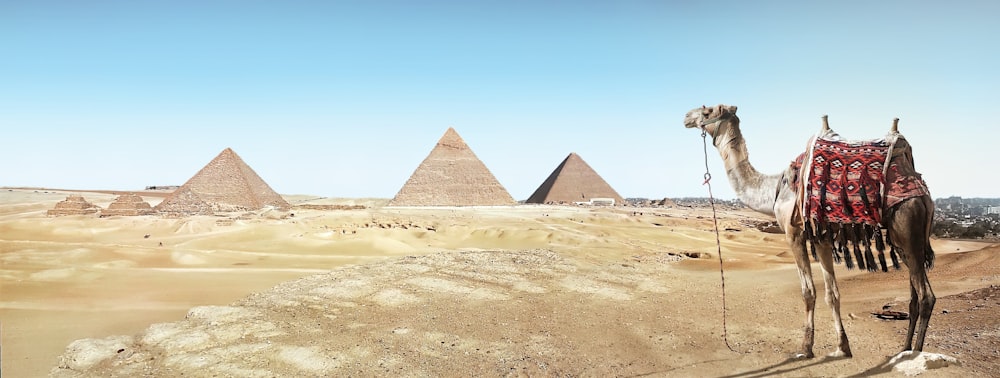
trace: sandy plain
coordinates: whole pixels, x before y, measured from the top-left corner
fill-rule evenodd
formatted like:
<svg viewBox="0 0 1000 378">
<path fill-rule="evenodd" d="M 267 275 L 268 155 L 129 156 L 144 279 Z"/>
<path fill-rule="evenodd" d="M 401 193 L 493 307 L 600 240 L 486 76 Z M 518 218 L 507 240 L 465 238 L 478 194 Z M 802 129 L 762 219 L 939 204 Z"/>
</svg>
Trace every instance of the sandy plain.
<svg viewBox="0 0 1000 378">
<path fill-rule="evenodd" d="M 856 356 L 851 359 L 788 360 L 800 345 L 802 312 L 797 276 L 782 235 L 761 232 L 755 226 L 768 218 L 746 210 L 720 210 L 721 241 L 726 273 L 726 323 L 731 351 L 723 340 L 719 269 L 710 208 L 589 208 L 542 206 L 467 208 L 385 208 L 383 200 L 340 200 L 286 195 L 295 208 L 290 213 L 270 212 L 227 216 L 168 219 L 152 216 L 98 218 L 94 216 L 47 217 L 44 212 L 66 197 L 68 191 L 4 189 L 0 193 L 0 337 L 3 376 L 236 376 L 734 376 L 896 376 L 885 364 L 900 349 L 907 322 L 881 320 L 870 315 L 887 304 L 905 312 L 908 301 L 907 272 L 865 273 L 838 267 L 846 326 Z M 925 350 L 954 356 L 962 363 L 926 372 L 927 376 L 999 376 L 1000 351 L 1000 247 L 987 243 L 933 239 L 939 262 L 929 275 L 938 299 Z M 223 323 L 198 324 L 199 317 L 218 308 L 253 313 L 242 325 L 266 326 L 270 333 L 242 333 L 237 337 L 215 337 L 180 351 L 129 344 L 128 355 L 95 365 L 82 373 L 68 369 L 61 357 L 73 340 L 124 335 L 147 341 L 157 328 L 209 332 Z M 829 309 L 820 301 L 817 305 L 816 353 L 821 356 L 834 350 Z M 104 208 L 116 197 L 111 193 L 81 192 L 90 201 Z M 366 205 L 356 210 L 321 210 L 301 205 Z M 163 197 L 145 192 L 142 196 L 154 206 Z"/>
</svg>

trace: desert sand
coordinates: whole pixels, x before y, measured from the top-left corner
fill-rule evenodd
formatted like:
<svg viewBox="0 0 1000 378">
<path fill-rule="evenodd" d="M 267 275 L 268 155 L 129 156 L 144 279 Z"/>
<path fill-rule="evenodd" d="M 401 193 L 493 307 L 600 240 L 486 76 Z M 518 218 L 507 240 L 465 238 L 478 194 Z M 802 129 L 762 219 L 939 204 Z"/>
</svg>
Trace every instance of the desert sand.
<svg viewBox="0 0 1000 378">
<path fill-rule="evenodd" d="M 743 209 L 719 212 L 726 285 L 726 328 L 731 351 L 724 342 L 720 279 L 710 208 L 590 208 L 535 205 L 455 208 L 389 208 L 383 200 L 339 200 L 285 195 L 292 210 L 171 219 L 154 216 L 45 216 L 70 191 L 3 189 L 0 193 L 0 331 L 3 376 L 421 376 L 898 376 L 887 363 L 901 348 L 907 322 L 876 319 L 872 314 L 886 306 L 906 312 L 909 298 L 906 271 L 879 273 L 852 272 L 838 265 L 846 327 L 855 358 L 789 360 L 800 344 L 803 309 L 797 276 L 782 235 L 765 233 L 755 227 L 768 218 Z M 932 240 L 939 259 L 929 275 L 938 299 L 925 350 L 954 357 L 960 362 L 929 371 L 924 376 L 997 376 L 1000 345 L 1000 264 L 996 263 L 999 246 L 979 242 Z M 835 349 L 829 309 L 819 300 L 816 315 L 816 353 L 820 356 Z M 116 197 L 113 193 L 73 192 L 104 208 Z M 365 205 L 365 209 L 323 210 L 321 205 Z M 140 193 L 152 205 L 163 199 L 160 193 Z"/>
</svg>

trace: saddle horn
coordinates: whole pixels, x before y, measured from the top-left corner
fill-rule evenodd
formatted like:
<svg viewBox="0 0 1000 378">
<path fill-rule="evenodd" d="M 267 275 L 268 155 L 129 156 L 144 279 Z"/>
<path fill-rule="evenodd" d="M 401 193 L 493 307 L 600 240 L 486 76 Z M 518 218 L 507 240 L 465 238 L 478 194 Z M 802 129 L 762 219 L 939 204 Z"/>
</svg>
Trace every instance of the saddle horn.
<svg viewBox="0 0 1000 378">
<path fill-rule="evenodd" d="M 822 118 L 822 127 L 821 131 L 822 133 L 826 133 L 830 131 L 831 130 L 829 126 L 828 119 L 828 115 L 824 115 L 820 118 Z"/>
<path fill-rule="evenodd" d="M 899 118 L 897 117 L 898 118 L 894 118 L 892 126 L 890 132 L 893 134 L 898 134 L 898 128 Z"/>
</svg>

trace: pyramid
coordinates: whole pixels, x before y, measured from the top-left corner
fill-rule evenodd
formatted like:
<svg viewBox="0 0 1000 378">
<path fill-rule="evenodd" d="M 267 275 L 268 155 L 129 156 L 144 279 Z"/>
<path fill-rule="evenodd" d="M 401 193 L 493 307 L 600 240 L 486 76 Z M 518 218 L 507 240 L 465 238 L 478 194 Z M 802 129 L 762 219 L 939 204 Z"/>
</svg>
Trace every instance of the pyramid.
<svg viewBox="0 0 1000 378">
<path fill-rule="evenodd" d="M 525 203 L 535 203 L 539 204 L 552 203 L 565 203 L 570 204 L 578 202 L 589 202 L 595 199 L 613 199 L 617 205 L 624 203 L 624 199 L 576 153 L 570 153 L 562 162 L 536 190 Z"/>
<path fill-rule="evenodd" d="M 53 209 L 47 211 L 48 216 L 81 215 L 93 214 L 99 212 L 101 208 L 87 201 L 81 195 L 69 195 L 66 199 L 57 203 Z"/>
<path fill-rule="evenodd" d="M 112 203 L 108 205 L 108 208 L 101 211 L 100 217 L 117 216 L 135 216 L 152 214 L 153 210 L 151 206 L 138 195 L 134 193 L 125 193 L 116 198 Z"/>
<path fill-rule="evenodd" d="M 473 152 L 453 128 L 449 128 L 388 205 L 393 206 L 473 206 L 512 205 L 516 202 L 507 191 Z"/>
<path fill-rule="evenodd" d="M 271 206 L 284 210 L 290 208 L 289 204 L 265 182 L 230 148 L 226 148 L 216 157 L 183 185 L 168 196 L 153 209 L 159 213 L 176 216 L 193 215 L 209 215 L 218 212 L 249 211 Z"/>
</svg>

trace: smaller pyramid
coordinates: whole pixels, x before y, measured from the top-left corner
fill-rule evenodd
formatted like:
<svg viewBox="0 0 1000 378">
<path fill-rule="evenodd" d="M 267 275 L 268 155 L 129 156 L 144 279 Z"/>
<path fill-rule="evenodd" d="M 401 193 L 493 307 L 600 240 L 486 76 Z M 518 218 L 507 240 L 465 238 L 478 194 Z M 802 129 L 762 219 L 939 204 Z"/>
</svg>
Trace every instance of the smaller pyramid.
<svg viewBox="0 0 1000 378">
<path fill-rule="evenodd" d="M 47 211 L 47 216 L 83 215 L 94 214 L 101 210 L 99 207 L 87 201 L 81 195 L 69 195 L 66 199 L 57 203 L 53 209 Z"/>
<path fill-rule="evenodd" d="M 288 210 L 291 206 L 265 182 L 230 148 L 226 148 L 216 157 L 183 185 L 168 196 L 153 209 L 157 212 L 168 216 L 209 215 L 219 212 L 252 211 L 269 206 L 284 210 Z"/>
<path fill-rule="evenodd" d="M 117 216 L 133 216 L 148 215 L 153 213 L 152 207 L 138 195 L 134 193 L 125 193 L 116 198 L 112 203 L 108 205 L 108 208 L 101 211 L 100 217 Z"/>
<path fill-rule="evenodd" d="M 393 206 L 481 206 L 512 205 L 516 203 L 513 198 L 469 147 L 453 128 L 449 128 L 439 140 L 435 146 L 388 205 Z"/>
<path fill-rule="evenodd" d="M 604 202 L 609 199 L 614 201 L 614 204 L 623 204 L 624 200 L 613 188 L 576 153 L 570 153 L 562 162 L 536 190 L 525 203 L 548 204 L 571 204 L 581 202 L 593 203 Z"/>
</svg>

